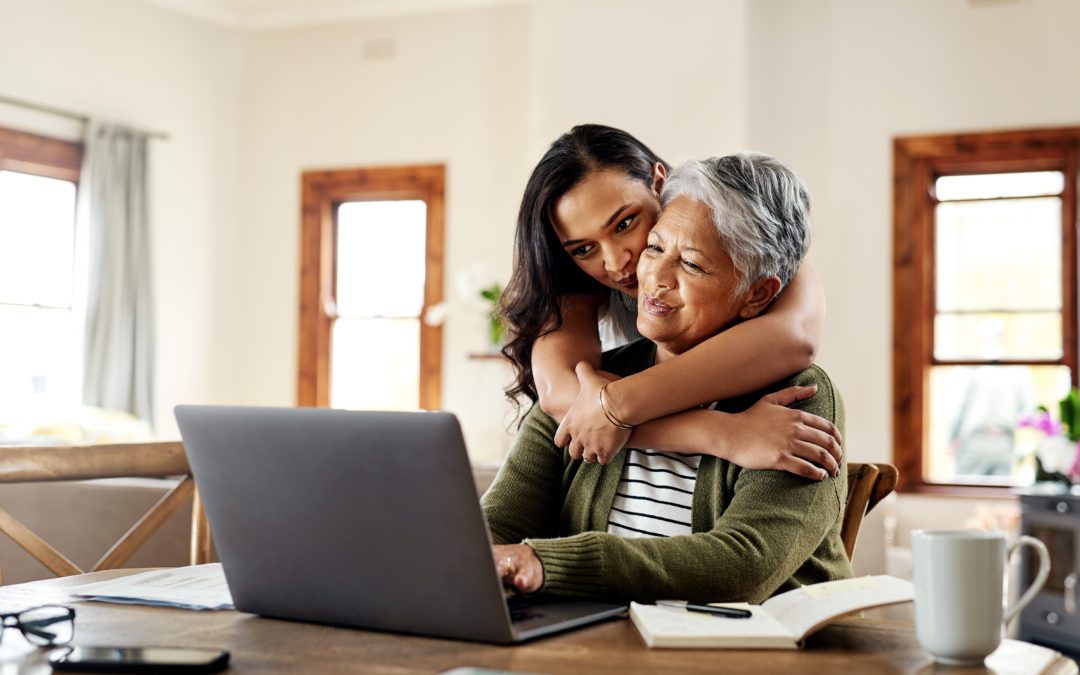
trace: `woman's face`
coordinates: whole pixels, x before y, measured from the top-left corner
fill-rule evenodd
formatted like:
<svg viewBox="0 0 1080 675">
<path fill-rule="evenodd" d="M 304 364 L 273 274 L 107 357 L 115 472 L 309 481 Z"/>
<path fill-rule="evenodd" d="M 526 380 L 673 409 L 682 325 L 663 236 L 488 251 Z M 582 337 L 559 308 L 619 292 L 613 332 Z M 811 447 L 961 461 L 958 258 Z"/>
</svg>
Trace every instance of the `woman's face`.
<svg viewBox="0 0 1080 675">
<path fill-rule="evenodd" d="M 618 169 L 608 168 L 592 172 L 557 201 L 554 211 L 554 227 L 563 247 L 581 269 L 602 284 L 636 297 L 638 293 L 637 265 L 648 235 L 656 222 L 659 213 L 658 184 L 652 187 Z"/>
<path fill-rule="evenodd" d="M 719 332 L 738 317 L 744 305 L 743 298 L 733 299 L 733 292 L 740 280 L 731 258 L 723 246 L 712 220 L 711 211 L 705 204 L 681 195 L 670 202 L 648 236 L 647 246 L 640 259 L 637 272 L 640 285 L 637 326 L 641 334 L 657 343 L 660 359 L 679 354 Z"/>
</svg>

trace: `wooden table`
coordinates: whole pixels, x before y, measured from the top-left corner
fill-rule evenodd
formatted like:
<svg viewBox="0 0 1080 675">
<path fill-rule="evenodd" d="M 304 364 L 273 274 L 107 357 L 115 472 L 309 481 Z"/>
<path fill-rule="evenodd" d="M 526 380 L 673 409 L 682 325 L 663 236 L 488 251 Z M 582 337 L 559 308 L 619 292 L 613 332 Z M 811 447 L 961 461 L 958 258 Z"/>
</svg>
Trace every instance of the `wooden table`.
<svg viewBox="0 0 1080 675">
<path fill-rule="evenodd" d="M 907 620 L 884 619 L 879 612 L 842 620 L 810 637 L 803 651 L 647 650 L 629 620 L 615 620 L 515 647 L 507 647 L 405 636 L 268 619 L 232 611 L 199 612 L 176 609 L 78 602 L 75 644 L 154 645 L 225 648 L 232 653 L 231 673 L 436 673 L 465 665 L 527 673 L 790 673 L 946 673 L 956 675 L 971 673 L 1032 673 L 1023 643 L 1012 642 L 989 658 L 990 667 L 948 668 L 936 666 L 917 644 L 909 611 Z M 111 578 L 134 570 L 121 570 L 0 587 L 0 602 L 6 607 L 18 604 L 32 605 L 66 600 L 63 587 Z M 0 649 L 0 675 L 17 672 L 32 675 L 50 673 L 43 651 L 29 648 L 20 636 L 8 634 Z M 1060 656 L 1052 665 L 1051 673 L 1076 674 L 1075 662 Z"/>
</svg>

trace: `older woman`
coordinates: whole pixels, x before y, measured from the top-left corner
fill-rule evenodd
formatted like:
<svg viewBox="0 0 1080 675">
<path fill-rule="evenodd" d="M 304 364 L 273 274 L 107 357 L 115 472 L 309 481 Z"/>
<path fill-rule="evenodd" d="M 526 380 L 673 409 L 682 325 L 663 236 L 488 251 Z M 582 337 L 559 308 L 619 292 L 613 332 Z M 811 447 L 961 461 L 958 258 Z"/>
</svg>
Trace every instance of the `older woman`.
<svg viewBox="0 0 1080 675">
<path fill-rule="evenodd" d="M 554 443 L 557 423 L 535 406 L 526 417 L 510 455 L 482 502 L 493 538 L 496 563 L 505 582 L 523 591 L 643 601 L 665 598 L 759 601 L 799 585 L 852 576 L 839 534 L 846 493 L 846 471 L 819 482 L 772 470 L 748 470 L 714 456 L 650 452 L 639 448 L 620 453 L 607 466 L 576 460 Z M 672 173 L 662 192 L 663 210 L 639 262 L 638 330 L 646 338 L 604 354 L 603 368 L 622 377 L 671 358 L 765 309 L 797 271 L 809 243 L 809 203 L 805 184 L 779 161 L 765 155 L 746 153 L 684 165 Z M 766 407 L 794 402 L 789 386 L 817 387 L 815 396 L 797 402 L 788 414 L 796 418 L 815 414 L 843 427 L 843 404 L 825 372 L 814 366 L 755 395 L 716 403 L 700 415 L 754 415 Z"/>
</svg>

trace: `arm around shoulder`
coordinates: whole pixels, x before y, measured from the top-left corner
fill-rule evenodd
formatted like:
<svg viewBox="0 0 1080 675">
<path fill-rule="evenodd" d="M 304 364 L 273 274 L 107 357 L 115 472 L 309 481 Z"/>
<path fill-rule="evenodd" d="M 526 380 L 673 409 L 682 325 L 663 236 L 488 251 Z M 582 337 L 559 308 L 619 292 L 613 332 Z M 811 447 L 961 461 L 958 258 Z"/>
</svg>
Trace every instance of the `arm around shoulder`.
<svg viewBox="0 0 1080 675">
<path fill-rule="evenodd" d="M 563 297 L 560 303 L 563 322 L 559 328 L 537 339 L 532 350 L 533 377 L 542 410 L 559 422 L 574 402 L 578 393 L 578 379 L 574 369 L 579 362 L 586 361 L 599 369 L 601 350 L 597 322 L 602 302 L 601 296 L 576 294 Z"/>
</svg>

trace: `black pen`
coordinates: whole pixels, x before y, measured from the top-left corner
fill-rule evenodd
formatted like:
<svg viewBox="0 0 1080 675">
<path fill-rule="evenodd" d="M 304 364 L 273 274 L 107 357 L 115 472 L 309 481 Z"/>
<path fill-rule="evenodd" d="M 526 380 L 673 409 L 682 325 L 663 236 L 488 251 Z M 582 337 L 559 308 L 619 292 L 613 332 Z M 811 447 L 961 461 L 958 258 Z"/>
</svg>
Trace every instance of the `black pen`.
<svg viewBox="0 0 1080 675">
<path fill-rule="evenodd" d="M 659 606 L 670 607 L 684 609 L 688 611 L 710 614 L 717 617 L 743 619 L 752 617 L 752 612 L 746 609 L 725 607 L 719 607 L 706 604 L 696 603 L 684 601 L 659 600 L 655 603 Z"/>
</svg>

